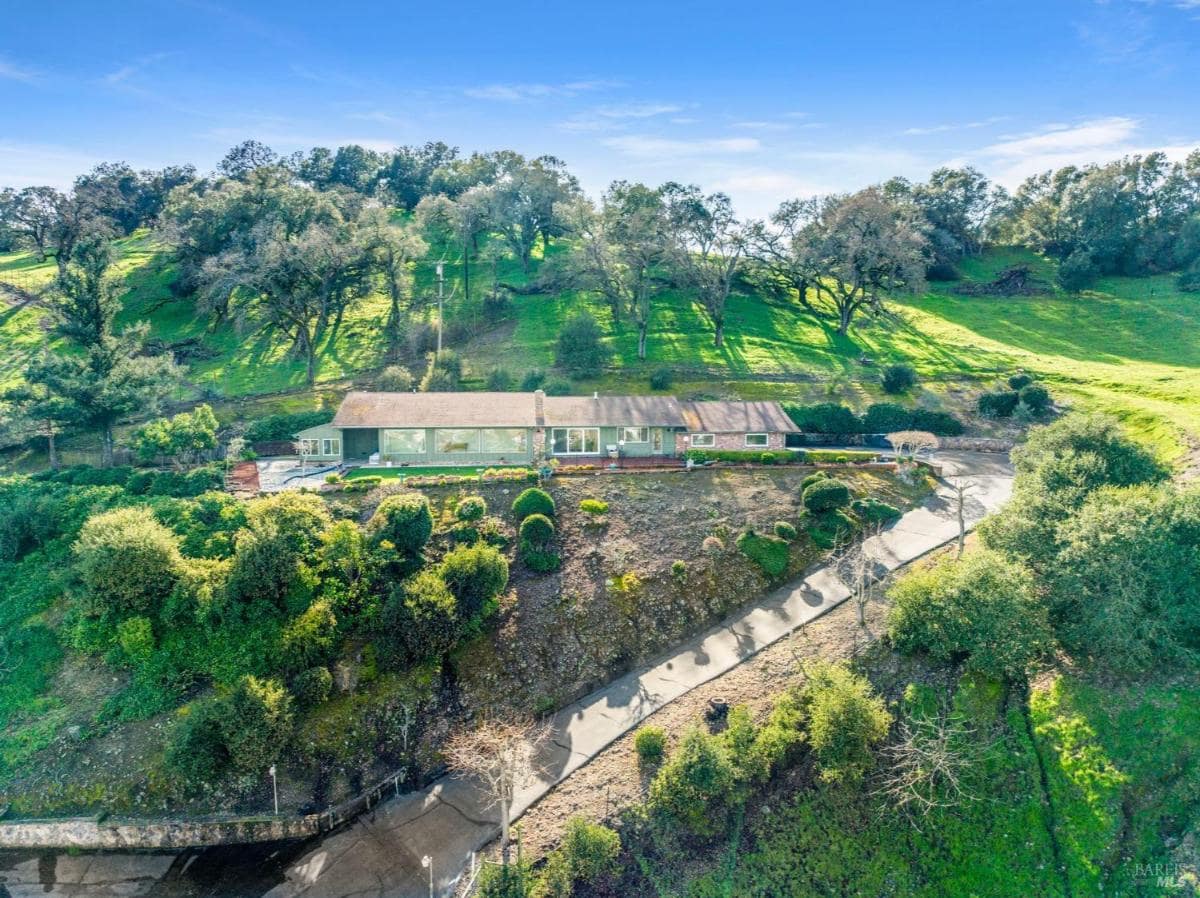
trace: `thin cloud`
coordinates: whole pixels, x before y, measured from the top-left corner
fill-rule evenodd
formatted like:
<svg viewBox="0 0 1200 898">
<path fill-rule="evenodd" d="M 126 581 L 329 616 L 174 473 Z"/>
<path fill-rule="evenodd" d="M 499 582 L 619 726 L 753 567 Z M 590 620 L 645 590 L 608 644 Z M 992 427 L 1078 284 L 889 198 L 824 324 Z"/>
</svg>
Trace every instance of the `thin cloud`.
<svg viewBox="0 0 1200 898">
<path fill-rule="evenodd" d="M 791 130 L 794 126 L 789 123 L 761 120 L 754 120 L 752 121 L 741 121 L 732 123 L 731 127 L 741 130 L 764 132 L 782 132 Z"/>
<path fill-rule="evenodd" d="M 139 89 L 132 86 L 131 82 L 141 73 L 158 62 L 166 58 L 170 54 L 162 53 L 154 53 L 119 67 L 101 77 L 100 81 L 110 87 Z"/>
<path fill-rule="evenodd" d="M 1005 140 L 983 148 L 981 152 L 986 155 L 1001 157 L 1026 157 L 1118 146 L 1138 131 L 1140 123 L 1137 119 L 1121 116 L 1114 116 L 1082 122 L 1074 127 L 1057 124 L 1043 127 L 1040 131 L 1013 139 Z"/>
<path fill-rule="evenodd" d="M 498 83 L 468 88 L 463 91 L 465 95 L 477 99 L 507 102 L 520 102 L 551 97 L 569 97 L 582 93 L 596 91 L 620 86 L 619 82 L 604 80 L 579 80 L 558 84 L 534 83 Z"/>
<path fill-rule="evenodd" d="M 912 127 L 905 129 L 901 133 L 907 136 L 919 136 L 982 128 L 1008 120 L 1008 116 L 994 116 L 982 120 L 957 123 L 945 123 L 936 125 Z"/>
<path fill-rule="evenodd" d="M 625 104 L 604 105 L 572 116 L 558 125 L 560 129 L 573 132 L 592 132 L 610 130 L 625 127 L 627 122 L 633 120 L 644 120 L 681 111 L 685 108 L 679 104 L 646 102 L 637 102 Z"/>
<path fill-rule="evenodd" d="M 8 61 L 4 58 L 0 58 L 0 79 L 10 80 L 28 83 L 33 83 L 38 79 L 38 75 L 34 70 L 23 67 Z"/>
</svg>

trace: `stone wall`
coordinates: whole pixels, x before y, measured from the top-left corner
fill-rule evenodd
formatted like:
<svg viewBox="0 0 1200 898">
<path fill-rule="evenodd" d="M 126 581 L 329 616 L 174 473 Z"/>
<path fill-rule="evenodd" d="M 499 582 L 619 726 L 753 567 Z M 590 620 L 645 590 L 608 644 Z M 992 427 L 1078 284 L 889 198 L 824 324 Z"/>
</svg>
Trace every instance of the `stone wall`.
<svg viewBox="0 0 1200 898">
<path fill-rule="evenodd" d="M 950 450 L 961 450 L 983 452 L 1005 453 L 1011 451 L 1015 445 L 1014 441 L 1010 440 L 963 436 L 955 437 L 943 436 L 938 438 L 939 448 Z"/>
<path fill-rule="evenodd" d="M 25 820 L 0 823 L 0 849 L 58 849 L 71 848 L 91 850 L 144 849 L 176 849 L 308 838 L 322 831 L 320 815 L 308 815 L 299 817 L 265 817 L 186 821 L 152 821 L 89 817 L 52 820 Z"/>
</svg>

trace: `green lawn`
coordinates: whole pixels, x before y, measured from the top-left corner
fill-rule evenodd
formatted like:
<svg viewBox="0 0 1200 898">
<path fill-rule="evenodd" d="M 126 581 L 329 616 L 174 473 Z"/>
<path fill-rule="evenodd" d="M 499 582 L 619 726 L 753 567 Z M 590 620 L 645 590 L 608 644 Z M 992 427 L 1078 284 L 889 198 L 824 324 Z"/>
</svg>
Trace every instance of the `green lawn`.
<svg viewBox="0 0 1200 898">
<path fill-rule="evenodd" d="M 614 369 L 600 379 L 580 381 L 577 389 L 648 392 L 648 373 L 664 365 L 676 370 L 673 392 L 845 401 L 858 405 L 879 399 L 878 369 L 861 364 L 863 355 L 880 364 L 903 361 L 914 365 L 923 379 L 913 399 L 958 410 L 970 408 L 974 393 L 1019 366 L 1039 374 L 1061 400 L 1114 413 L 1168 458 L 1177 457 L 1200 432 L 1200 298 L 1175 291 L 1173 276 L 1104 279 L 1085 294 L 1006 298 L 956 296 L 947 284 L 933 284 L 929 293 L 894 303 L 895 316 L 860 321 L 849 336 L 838 335 L 828 320 L 815 318 L 792 303 L 736 293 L 729 301 L 725 345 L 716 349 L 705 313 L 681 291 L 667 291 L 655 307 L 646 362 L 636 359 L 636 330 L 629 322 L 615 322 L 597 299 L 572 292 L 515 297 L 505 320 L 486 327 L 477 308 L 465 306 L 460 283 L 461 260 L 452 258 L 448 268 L 447 322 L 473 321 L 477 337 L 453 345 L 465 356 L 468 387 L 480 387 L 490 368 L 502 366 L 518 377 L 531 368 L 551 366 L 555 339 L 565 316 L 582 306 L 594 310 L 606 331 Z M 171 292 L 175 269 L 153 236 L 142 234 L 117 242 L 129 287 L 122 321 L 149 320 L 153 336 L 166 342 L 201 339 L 209 356 L 193 362 L 181 397 L 237 398 L 286 392 L 305 394 L 303 362 L 289 355 L 287 342 L 264 334 L 253 321 L 213 328 L 194 317 L 190 301 Z M 343 387 L 384 364 L 385 299 L 377 293 L 359 302 L 321 344 L 317 384 Z M 28 359 L 45 341 L 40 308 L 27 306 L 0 310 L 0 387 L 14 383 Z M 1029 264 L 1046 283 L 1052 282 L 1052 264 L 1020 249 L 998 249 L 963 264 L 967 278 L 987 281 L 1008 264 Z M 41 284 L 53 277 L 53 260 L 40 264 L 29 254 L 0 255 L 0 281 Z M 428 314 L 434 289 L 431 266 L 417 265 L 415 293 Z M 514 284 L 528 280 L 515 262 L 501 263 L 500 279 Z M 485 265 L 472 265 L 473 293 L 481 295 L 490 276 Z"/>
</svg>

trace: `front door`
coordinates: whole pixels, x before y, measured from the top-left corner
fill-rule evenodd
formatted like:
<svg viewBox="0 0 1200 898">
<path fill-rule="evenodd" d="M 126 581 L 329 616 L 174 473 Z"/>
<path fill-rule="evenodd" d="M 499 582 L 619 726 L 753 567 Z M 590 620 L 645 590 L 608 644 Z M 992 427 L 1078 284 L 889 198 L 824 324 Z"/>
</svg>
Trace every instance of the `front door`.
<svg viewBox="0 0 1200 898">
<path fill-rule="evenodd" d="M 653 454 L 662 454 L 664 441 L 662 428 L 651 428 L 651 448 Z"/>
</svg>

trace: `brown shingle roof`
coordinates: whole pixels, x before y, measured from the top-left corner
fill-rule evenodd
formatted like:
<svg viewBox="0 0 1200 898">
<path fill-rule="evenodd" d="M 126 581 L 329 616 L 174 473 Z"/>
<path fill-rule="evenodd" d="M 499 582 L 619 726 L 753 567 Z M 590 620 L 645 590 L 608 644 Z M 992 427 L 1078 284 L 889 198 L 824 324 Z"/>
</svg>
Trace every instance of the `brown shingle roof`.
<svg viewBox="0 0 1200 898">
<path fill-rule="evenodd" d="M 663 396 L 601 396 L 597 397 L 585 396 L 546 397 L 544 401 L 545 426 L 579 425 L 610 426 L 653 426 L 682 427 L 686 426 L 680 403 L 673 397 Z"/>
<path fill-rule="evenodd" d="M 410 393 L 404 392 L 350 392 L 343 400 L 332 423 L 337 427 L 451 427 L 455 426 L 514 427 L 536 427 L 534 394 L 530 393 L 496 392 Z"/>
<path fill-rule="evenodd" d="M 689 431 L 705 433 L 732 433 L 793 432 L 799 430 L 784 411 L 780 403 L 773 401 L 696 401 L 681 403 Z"/>
</svg>

